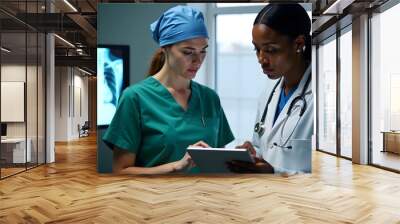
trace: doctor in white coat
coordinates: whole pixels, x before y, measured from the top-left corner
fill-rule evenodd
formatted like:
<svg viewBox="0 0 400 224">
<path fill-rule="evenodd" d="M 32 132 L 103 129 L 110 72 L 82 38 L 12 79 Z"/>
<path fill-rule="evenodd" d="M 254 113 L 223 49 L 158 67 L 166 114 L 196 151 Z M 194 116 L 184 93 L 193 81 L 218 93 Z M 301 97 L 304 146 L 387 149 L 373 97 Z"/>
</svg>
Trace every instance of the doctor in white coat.
<svg viewBox="0 0 400 224">
<path fill-rule="evenodd" d="M 265 74 L 272 80 L 276 80 L 273 87 L 267 88 L 259 98 L 257 114 L 252 142 L 248 141 L 238 147 L 248 149 L 257 161 L 253 164 L 241 161 L 233 161 L 228 163 L 228 167 L 235 172 L 285 173 L 304 173 L 311 172 L 311 137 L 313 133 L 313 98 L 311 82 L 311 39 L 310 34 L 311 22 L 304 8 L 298 4 L 269 4 L 260 11 L 255 20 L 252 32 L 253 42 L 258 60 Z"/>
</svg>

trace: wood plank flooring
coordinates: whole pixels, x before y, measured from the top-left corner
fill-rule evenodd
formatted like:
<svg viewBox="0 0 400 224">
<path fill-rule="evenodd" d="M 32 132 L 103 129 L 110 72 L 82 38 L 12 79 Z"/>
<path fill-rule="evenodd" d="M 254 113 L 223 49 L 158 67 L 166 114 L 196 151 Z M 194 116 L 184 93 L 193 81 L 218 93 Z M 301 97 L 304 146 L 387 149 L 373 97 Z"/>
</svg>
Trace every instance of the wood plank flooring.
<svg viewBox="0 0 400 224">
<path fill-rule="evenodd" d="M 1 176 L 2 178 L 5 177 L 21 172 L 26 170 L 26 169 L 24 166 L 23 168 L 21 167 L 13 168 L 15 167 L 9 168 L 8 167 L 6 168 L 2 167 L 1 170 Z"/>
<path fill-rule="evenodd" d="M 96 172 L 96 137 L 89 137 L 66 144 L 56 144 L 56 163 L 39 167 L 0 181 L 0 223 L 214 223 L 375 223 L 400 223 L 400 175 L 369 166 L 354 165 L 349 161 L 318 152 L 313 153 L 313 174 L 285 177 L 270 175 L 242 175 L 184 176 L 178 175 L 154 176 L 125 176 L 101 175 Z"/>
<path fill-rule="evenodd" d="M 391 168 L 396 170 L 400 170 L 400 154 L 398 154 L 390 152 L 383 152 L 376 150 L 373 155 L 373 160 L 374 164 L 375 164 Z"/>
</svg>

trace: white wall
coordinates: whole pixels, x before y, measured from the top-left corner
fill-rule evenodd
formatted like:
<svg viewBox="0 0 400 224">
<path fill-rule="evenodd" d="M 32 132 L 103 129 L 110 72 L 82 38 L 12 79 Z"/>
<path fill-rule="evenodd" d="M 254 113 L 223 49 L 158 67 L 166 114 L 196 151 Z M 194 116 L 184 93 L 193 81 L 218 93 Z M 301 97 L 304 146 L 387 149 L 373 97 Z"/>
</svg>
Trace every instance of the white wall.
<svg viewBox="0 0 400 224">
<path fill-rule="evenodd" d="M 21 65 L 15 64 L 13 65 L 2 65 L 1 68 L 1 75 L 2 81 L 21 81 L 25 82 L 25 65 Z M 28 70 L 34 69 L 30 66 L 28 66 Z"/>
<path fill-rule="evenodd" d="M 72 113 L 73 117 L 72 122 L 72 127 L 71 134 L 74 138 L 78 138 L 79 133 L 78 132 L 78 127 L 77 129 L 78 124 L 83 125 L 85 121 L 88 121 L 88 78 L 87 76 L 83 76 L 81 75 L 85 75 L 78 70 L 76 68 L 74 71 L 74 84 L 73 82 L 74 88 L 73 96 L 74 102 L 74 108 L 73 108 L 75 113 Z"/>
<path fill-rule="evenodd" d="M 88 119 L 88 78 L 81 72 L 75 68 L 69 67 L 56 67 L 55 100 L 55 141 L 67 141 L 79 138 L 78 128 L 78 124 L 83 125 Z"/>
<path fill-rule="evenodd" d="M 68 73 L 68 67 L 56 67 L 55 70 L 55 141 L 67 141 L 68 137 L 68 128 L 67 121 L 69 116 L 68 111 L 68 102 L 69 98 L 68 93 L 69 80 Z"/>
<path fill-rule="evenodd" d="M 29 85 L 32 86 L 36 86 L 36 81 L 32 80 L 29 77 L 30 74 L 36 74 L 36 67 L 32 66 L 28 66 L 15 64 L 8 65 L 2 65 L 1 70 L 1 81 L 20 82 L 26 82 L 25 77 L 26 79 L 26 68 L 28 73 Z M 30 107 L 27 119 L 30 122 L 35 121 L 36 124 L 36 113 L 31 113 L 32 111 L 36 111 L 37 104 L 36 101 L 36 87 L 32 88 L 27 88 L 27 102 Z M 7 122 L 7 137 L 25 137 L 25 122 Z M 36 130 L 36 125 L 29 123 L 28 127 L 28 138 L 30 133 L 34 133 L 29 128 L 32 128 L 32 130 Z M 10 108 L 1 108 L 1 110 L 6 110 Z"/>
</svg>

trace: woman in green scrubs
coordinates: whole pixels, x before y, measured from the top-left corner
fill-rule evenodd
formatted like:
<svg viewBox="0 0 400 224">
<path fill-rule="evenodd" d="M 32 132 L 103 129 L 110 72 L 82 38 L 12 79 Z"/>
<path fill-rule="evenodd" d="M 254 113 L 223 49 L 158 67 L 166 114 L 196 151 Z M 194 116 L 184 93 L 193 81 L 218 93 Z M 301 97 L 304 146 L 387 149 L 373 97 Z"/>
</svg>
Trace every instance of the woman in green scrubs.
<svg viewBox="0 0 400 224">
<path fill-rule="evenodd" d="M 177 6 L 168 10 L 156 21 L 150 26 L 154 39 L 161 47 L 153 58 L 148 78 L 126 89 L 121 96 L 116 113 L 103 139 L 114 147 L 114 160 L 113 169 L 115 173 L 136 174 L 160 174 L 179 171 L 200 172 L 197 168 L 193 166 L 191 159 L 186 150 L 189 145 L 194 145 L 206 147 L 223 147 L 234 139 L 217 94 L 209 88 L 192 81 L 201 65 L 204 59 L 208 45 L 208 36 L 202 13 L 188 6 Z"/>
</svg>

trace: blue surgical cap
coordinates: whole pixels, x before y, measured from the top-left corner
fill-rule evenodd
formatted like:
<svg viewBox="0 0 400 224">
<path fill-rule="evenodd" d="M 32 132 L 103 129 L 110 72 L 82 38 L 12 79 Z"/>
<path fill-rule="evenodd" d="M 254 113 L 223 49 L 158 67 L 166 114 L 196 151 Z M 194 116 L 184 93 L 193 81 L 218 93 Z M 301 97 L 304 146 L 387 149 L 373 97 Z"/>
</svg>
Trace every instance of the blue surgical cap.
<svg viewBox="0 0 400 224">
<path fill-rule="evenodd" d="M 208 33 L 204 21 L 203 14 L 199 11 L 190 7 L 181 5 L 172 8 L 163 13 L 164 14 L 149 26 L 152 32 L 153 38 L 159 45 L 160 47 L 186 40 L 201 37 L 208 38 Z"/>
</svg>

